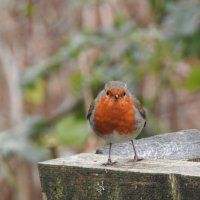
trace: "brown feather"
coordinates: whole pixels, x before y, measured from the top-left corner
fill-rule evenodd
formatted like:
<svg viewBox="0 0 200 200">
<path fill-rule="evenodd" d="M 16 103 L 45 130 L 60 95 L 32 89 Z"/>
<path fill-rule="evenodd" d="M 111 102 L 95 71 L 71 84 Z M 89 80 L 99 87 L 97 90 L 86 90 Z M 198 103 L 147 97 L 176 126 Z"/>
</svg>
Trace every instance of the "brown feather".
<svg viewBox="0 0 200 200">
<path fill-rule="evenodd" d="M 146 114 L 144 109 L 141 104 L 139 100 L 135 98 L 134 104 L 139 111 L 142 117 L 146 120 Z M 144 128 L 146 126 L 146 122 L 145 121 Z"/>
<path fill-rule="evenodd" d="M 90 105 L 90 107 L 87 114 L 87 119 L 88 121 L 90 117 L 95 106 L 95 104 L 93 100 Z"/>
</svg>

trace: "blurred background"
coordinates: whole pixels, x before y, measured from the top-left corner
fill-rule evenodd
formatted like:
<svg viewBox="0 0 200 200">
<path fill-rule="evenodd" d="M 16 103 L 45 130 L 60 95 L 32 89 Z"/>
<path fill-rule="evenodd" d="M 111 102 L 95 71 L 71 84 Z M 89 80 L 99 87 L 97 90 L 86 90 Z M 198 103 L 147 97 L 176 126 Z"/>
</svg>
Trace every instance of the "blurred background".
<svg viewBox="0 0 200 200">
<path fill-rule="evenodd" d="M 92 100 L 103 87 L 104 83 L 110 80 L 121 80 L 126 82 L 131 89 L 142 102 L 147 111 L 148 119 L 148 126 L 139 137 L 145 137 L 161 133 L 193 128 L 199 129 L 200 97 L 200 4 L 198 0 L 71 0 L 58 1 L 54 0 L 0 0 L 0 200 L 41 200 L 41 191 L 37 168 L 38 161 L 69 155 L 82 152 L 95 151 L 96 147 L 105 144 L 93 134 L 86 120 L 87 110 Z"/>
</svg>

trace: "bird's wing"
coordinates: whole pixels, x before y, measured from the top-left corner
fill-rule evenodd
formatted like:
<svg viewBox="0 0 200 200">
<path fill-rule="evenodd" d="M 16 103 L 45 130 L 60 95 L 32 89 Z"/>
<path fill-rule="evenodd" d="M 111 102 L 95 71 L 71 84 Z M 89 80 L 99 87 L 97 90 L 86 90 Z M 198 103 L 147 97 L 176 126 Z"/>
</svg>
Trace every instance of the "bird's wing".
<svg viewBox="0 0 200 200">
<path fill-rule="evenodd" d="M 87 120 L 89 120 L 89 119 L 92 114 L 92 112 L 95 106 L 95 101 L 92 101 L 89 108 L 87 115 Z"/>
<path fill-rule="evenodd" d="M 98 99 L 104 95 L 105 95 L 105 91 L 103 89 L 98 95 L 96 99 L 91 102 L 90 107 L 87 114 L 87 120 L 89 120 L 91 116 L 96 104 L 98 101 Z"/>
<path fill-rule="evenodd" d="M 134 105 L 139 111 L 141 115 L 145 120 L 146 121 L 146 114 L 144 108 L 143 109 L 142 105 L 139 100 L 135 98 Z M 144 125 L 145 127 L 146 123 L 145 121 L 145 125 Z"/>
</svg>

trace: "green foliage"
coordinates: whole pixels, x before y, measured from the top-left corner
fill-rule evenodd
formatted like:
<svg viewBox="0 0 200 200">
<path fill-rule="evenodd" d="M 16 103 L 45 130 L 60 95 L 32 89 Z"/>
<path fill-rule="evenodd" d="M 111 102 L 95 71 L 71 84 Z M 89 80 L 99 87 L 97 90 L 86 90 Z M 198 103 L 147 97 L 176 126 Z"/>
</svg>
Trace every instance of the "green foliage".
<svg viewBox="0 0 200 200">
<path fill-rule="evenodd" d="M 23 88 L 23 89 L 27 89 L 28 87 L 32 87 L 35 83 L 37 81 L 42 78 L 45 78 L 55 72 L 59 70 L 59 69 L 64 66 L 62 64 L 65 62 L 68 57 L 66 56 L 67 54 L 67 52 L 61 48 L 59 52 L 54 55 L 47 60 L 40 63 L 25 70 L 21 73 L 21 84 Z"/>
<path fill-rule="evenodd" d="M 85 143 L 88 136 L 88 131 L 87 126 L 84 119 L 78 119 L 75 116 L 71 115 L 71 116 L 61 119 L 57 124 L 56 122 L 53 132 L 54 137 L 58 139 L 59 143 L 63 145 L 74 146 L 80 147 L 81 146 Z"/>
<path fill-rule="evenodd" d="M 25 90 L 24 95 L 24 96 L 28 103 L 29 102 L 35 104 L 40 104 L 44 101 L 45 97 L 45 81 L 42 79 L 40 79 L 36 81 L 35 80 L 34 84 L 31 85 L 31 87 L 29 87 Z"/>
<path fill-rule="evenodd" d="M 27 2 L 24 6 L 24 12 L 27 17 L 32 17 L 34 15 L 35 9 L 34 4 L 30 2 L 28 4 Z"/>
<path fill-rule="evenodd" d="M 178 36 L 182 36 L 182 37 L 186 36 L 190 36 L 194 34 L 198 29 L 199 31 L 200 12 L 199 13 L 200 7 L 200 3 L 196 2 L 197 3 L 192 3 L 188 1 L 189 2 L 185 1 L 187 2 L 184 2 L 176 4 L 171 4 L 168 8 L 168 14 L 165 20 L 165 22 L 168 26 L 169 29 L 168 29 L 167 33 L 174 37 Z"/>
<path fill-rule="evenodd" d="M 184 46 L 184 55 L 195 55 L 195 54 L 199 56 L 200 56 L 200 30 L 199 30 L 193 34 L 194 35 L 190 37 L 186 37 L 185 39 L 185 43 L 183 42 L 181 42 L 185 44 L 183 44 Z"/>
<path fill-rule="evenodd" d="M 197 2 L 193 2 L 185 1 L 187 2 L 183 2 L 175 4 L 171 4 L 168 8 L 168 13 L 166 17 L 163 25 L 163 29 L 166 36 L 169 37 L 169 41 L 171 38 L 176 47 L 176 43 L 181 44 L 183 49 L 183 55 L 197 54 L 200 55 L 200 46 L 199 48 L 200 34 L 199 24 L 200 18 L 200 4 L 197 0 Z"/>
<path fill-rule="evenodd" d="M 176 0 L 151 0 L 149 1 L 153 12 L 153 14 L 158 22 L 161 22 L 162 20 L 165 16 L 166 15 L 168 6 L 174 2 L 176 2 Z"/>
<path fill-rule="evenodd" d="M 70 84 L 73 90 L 71 91 L 76 94 L 79 93 L 80 93 L 81 89 L 82 91 L 83 86 L 83 82 L 84 82 L 82 73 L 79 71 L 81 70 L 74 72 L 70 78 Z"/>
<path fill-rule="evenodd" d="M 194 92 L 195 91 L 200 89 L 200 65 L 197 66 L 193 68 L 192 69 L 189 73 L 188 77 L 186 79 L 182 84 L 183 87 L 189 90 Z"/>
</svg>

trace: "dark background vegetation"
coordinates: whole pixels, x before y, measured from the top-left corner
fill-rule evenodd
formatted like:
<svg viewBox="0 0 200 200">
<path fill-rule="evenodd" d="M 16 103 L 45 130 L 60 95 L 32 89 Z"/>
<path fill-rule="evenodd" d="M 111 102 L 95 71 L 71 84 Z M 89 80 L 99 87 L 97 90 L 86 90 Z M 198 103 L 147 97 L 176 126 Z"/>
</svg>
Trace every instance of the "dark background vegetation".
<svg viewBox="0 0 200 200">
<path fill-rule="evenodd" d="M 65 0 L 61 1 L 53 0 L 44 1 L 40 0 L 8 0 L 0 2 L 0 154 L 0 200 L 30 200 L 41 199 L 41 192 L 37 168 L 38 161 L 81 152 L 94 151 L 97 146 L 104 144 L 104 142 L 96 138 L 89 127 L 85 117 L 88 108 L 92 100 L 108 80 L 121 80 L 127 82 L 128 86 L 142 102 L 148 113 L 148 126 L 139 137 L 144 137 L 157 134 L 191 128 L 200 128 L 199 117 L 200 107 L 200 4 L 198 0 L 90 0 Z"/>
</svg>

